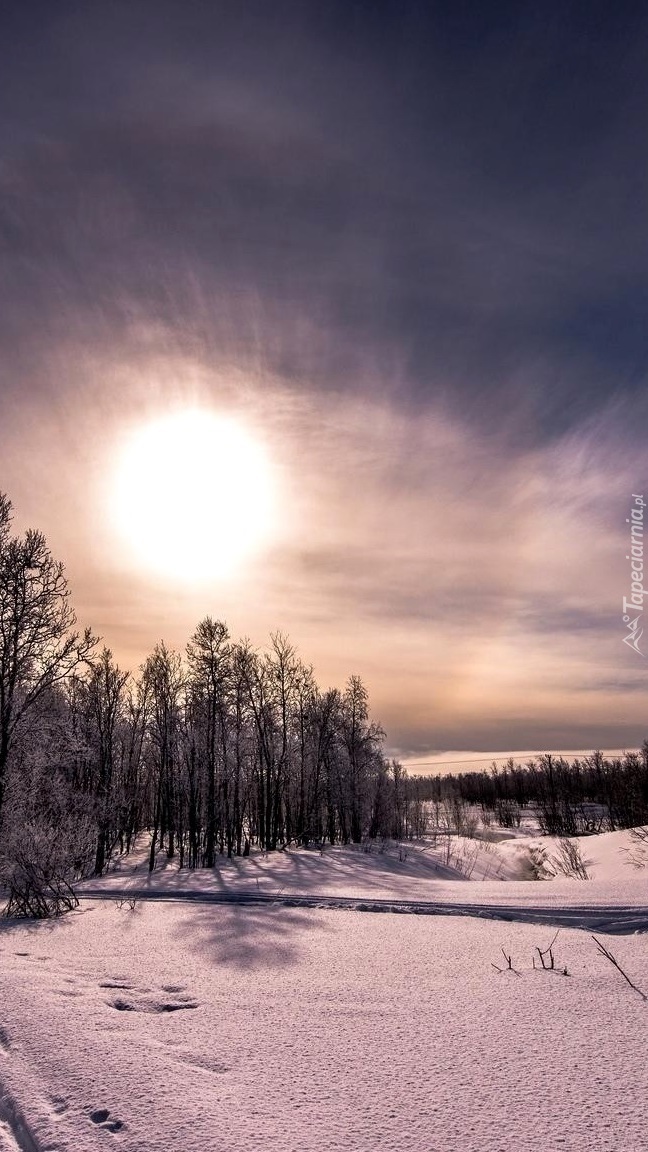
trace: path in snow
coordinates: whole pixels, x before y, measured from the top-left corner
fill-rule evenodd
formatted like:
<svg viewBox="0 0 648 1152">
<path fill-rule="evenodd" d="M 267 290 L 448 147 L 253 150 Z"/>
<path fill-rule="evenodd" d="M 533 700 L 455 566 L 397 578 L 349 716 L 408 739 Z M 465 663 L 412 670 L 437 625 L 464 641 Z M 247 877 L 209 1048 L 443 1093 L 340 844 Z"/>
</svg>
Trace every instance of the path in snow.
<svg viewBox="0 0 648 1152">
<path fill-rule="evenodd" d="M 41 1152 L 40 1146 L 35 1140 L 20 1110 L 0 1078 L 0 1152 Z M 3 1047 L 3 1054 L 8 1055 Z"/>
<path fill-rule="evenodd" d="M 247 906 L 276 905 L 291 908 L 345 909 L 358 912 L 408 914 L 434 916 L 465 916 L 496 920 L 575 928 L 595 932 L 622 935 L 648 932 L 648 907 L 614 905 L 564 907 L 518 906 L 506 904 L 456 903 L 441 901 L 422 901 L 355 898 L 312 893 L 287 895 L 256 892 L 202 892 L 188 889 L 162 890 L 132 887 L 120 889 L 84 888 L 80 894 L 88 900 L 126 900 L 167 901 Z"/>
</svg>

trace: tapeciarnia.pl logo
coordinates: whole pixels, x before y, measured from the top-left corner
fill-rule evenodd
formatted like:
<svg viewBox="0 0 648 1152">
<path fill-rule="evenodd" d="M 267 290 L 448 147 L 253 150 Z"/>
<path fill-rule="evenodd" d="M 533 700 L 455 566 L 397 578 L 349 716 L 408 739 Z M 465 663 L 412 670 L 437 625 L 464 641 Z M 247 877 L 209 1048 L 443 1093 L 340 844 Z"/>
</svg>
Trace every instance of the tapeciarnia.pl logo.
<svg viewBox="0 0 648 1152">
<path fill-rule="evenodd" d="M 644 513 L 645 503 L 643 494 L 632 494 L 634 503 L 630 511 L 630 517 L 625 520 L 630 526 L 630 552 L 625 558 L 630 561 L 631 575 L 631 589 L 630 598 L 623 597 L 623 621 L 626 626 L 627 632 L 622 641 L 641 655 L 646 656 L 638 645 L 643 633 L 643 628 L 640 624 L 643 608 L 643 599 L 648 593 L 643 587 L 644 571 L 643 555 L 644 551 Z"/>
</svg>

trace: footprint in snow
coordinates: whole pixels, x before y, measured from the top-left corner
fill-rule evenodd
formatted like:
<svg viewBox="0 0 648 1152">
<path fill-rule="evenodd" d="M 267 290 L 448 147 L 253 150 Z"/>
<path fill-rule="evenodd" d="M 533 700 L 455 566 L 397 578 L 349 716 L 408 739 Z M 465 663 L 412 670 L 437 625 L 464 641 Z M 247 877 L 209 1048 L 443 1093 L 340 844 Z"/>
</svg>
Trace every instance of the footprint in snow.
<svg viewBox="0 0 648 1152">
<path fill-rule="evenodd" d="M 90 1113 L 90 1119 L 94 1124 L 103 1129 L 113 1132 L 119 1132 L 124 1126 L 123 1121 L 114 1118 L 110 1120 L 110 1111 L 105 1108 L 99 1108 Z"/>
<path fill-rule="evenodd" d="M 183 993 L 179 986 L 165 986 L 160 990 L 166 995 L 160 996 L 150 989 L 137 989 L 115 982 L 105 982 L 101 987 L 129 990 L 131 995 L 117 996 L 106 1001 L 107 1005 L 120 1012 L 161 1013 L 172 1013 L 178 1011 L 199 1008 L 199 1003 Z"/>
<path fill-rule="evenodd" d="M 170 1013 L 183 1010 L 195 1009 L 200 1006 L 197 1002 L 188 1000 L 184 1001 L 159 1000 L 155 999 L 132 1001 L 121 998 L 117 998 L 106 1003 L 117 1011 L 127 1012 L 154 1013 Z"/>
<path fill-rule="evenodd" d="M 190 1054 L 185 1052 L 180 1052 L 176 1057 L 179 1063 L 194 1067 L 206 1072 L 218 1074 L 224 1074 L 231 1071 L 231 1066 L 220 1061 L 206 1056 Z"/>
</svg>

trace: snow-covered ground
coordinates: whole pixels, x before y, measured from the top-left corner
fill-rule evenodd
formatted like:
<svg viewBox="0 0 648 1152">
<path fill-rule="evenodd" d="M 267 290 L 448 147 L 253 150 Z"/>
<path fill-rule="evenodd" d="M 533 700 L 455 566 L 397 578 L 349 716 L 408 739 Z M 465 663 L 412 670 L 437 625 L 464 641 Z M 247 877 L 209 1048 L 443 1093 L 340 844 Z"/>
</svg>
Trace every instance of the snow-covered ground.
<svg viewBox="0 0 648 1152">
<path fill-rule="evenodd" d="M 594 928 L 636 986 L 648 992 L 648 936 L 636 931 L 648 925 L 648 870 L 627 865 L 628 833 L 614 833 L 580 842 L 591 880 L 502 881 L 523 871 L 532 837 L 519 836 L 495 845 L 473 863 L 470 880 L 450 862 L 442 843 L 370 854 L 351 849 L 285 852 L 224 863 L 212 872 L 190 874 L 162 864 L 149 880 L 142 854 L 123 861 L 100 885 L 106 899 L 83 899 L 79 910 L 53 923 L 0 923 L 0 1151 L 23 1152 L 141 1152 L 379 1152 L 510 1152 L 607 1149 L 628 1152 L 648 1149 L 646 1121 L 648 1004 L 599 952 L 589 932 L 568 925 Z M 443 906 L 446 915 L 373 914 L 381 899 L 398 908 Z M 132 909 L 114 894 L 126 890 L 170 895 L 169 901 L 138 899 Z M 554 946 L 555 971 L 540 971 L 537 948 L 546 948 L 561 924 Z M 196 899 L 200 894 L 264 898 L 276 902 L 216 903 Z M 294 906 L 299 895 L 311 898 L 315 906 Z"/>
</svg>

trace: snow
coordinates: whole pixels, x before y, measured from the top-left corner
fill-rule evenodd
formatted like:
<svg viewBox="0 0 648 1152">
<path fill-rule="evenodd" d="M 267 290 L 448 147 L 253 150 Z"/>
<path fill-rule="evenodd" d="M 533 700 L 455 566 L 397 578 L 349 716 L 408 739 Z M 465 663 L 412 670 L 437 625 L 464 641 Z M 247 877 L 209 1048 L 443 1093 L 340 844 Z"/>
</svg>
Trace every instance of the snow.
<svg viewBox="0 0 648 1152">
<path fill-rule="evenodd" d="M 570 925 L 616 931 L 601 937 L 638 989 L 648 990 L 648 949 L 638 926 L 648 927 L 647 872 L 625 864 L 628 833 L 614 833 L 581 842 L 593 880 L 519 881 L 452 879 L 440 845 L 421 845 L 399 861 L 397 848 L 369 855 L 352 849 L 284 852 L 224 863 L 212 872 L 189 874 L 161 864 L 149 880 L 142 856 L 126 860 L 98 885 L 105 899 L 84 898 L 78 911 L 52 923 L 0 923 L 0 1152 L 157 1152 L 380 1152 L 526 1152 L 532 1148 L 632 1152 L 648 1149 L 644 1112 L 648 1083 L 645 1043 L 647 1003 L 599 953 L 589 932 Z M 379 900 L 442 907 L 446 915 L 371 914 Z M 546 948 L 558 927 L 555 971 L 539 971 L 537 948 Z M 165 900 L 137 899 L 133 910 L 114 893 L 147 889 Z M 285 906 L 300 895 L 321 903 L 347 900 L 345 907 Z M 518 837 L 500 846 L 509 876 L 516 873 L 508 846 L 525 842 Z M 209 896 L 231 900 L 256 894 L 265 903 L 209 903 Z M 506 970 L 502 949 L 517 971 Z"/>
</svg>

